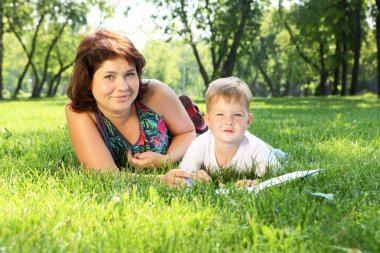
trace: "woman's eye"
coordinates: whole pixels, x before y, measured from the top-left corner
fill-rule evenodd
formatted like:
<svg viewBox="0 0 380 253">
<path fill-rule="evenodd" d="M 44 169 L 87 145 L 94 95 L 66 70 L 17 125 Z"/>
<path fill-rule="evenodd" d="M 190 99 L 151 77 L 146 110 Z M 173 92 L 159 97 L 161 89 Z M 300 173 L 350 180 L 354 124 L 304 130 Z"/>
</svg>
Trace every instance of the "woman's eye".
<svg viewBox="0 0 380 253">
<path fill-rule="evenodd" d="M 107 79 L 112 80 L 114 79 L 114 76 L 112 75 L 108 75 L 103 78 Z"/>
<path fill-rule="evenodd" d="M 223 116 L 223 114 L 221 113 L 217 113 L 216 116 Z"/>
<path fill-rule="evenodd" d="M 128 72 L 126 76 L 135 76 L 135 73 L 133 72 L 129 73 Z"/>
</svg>

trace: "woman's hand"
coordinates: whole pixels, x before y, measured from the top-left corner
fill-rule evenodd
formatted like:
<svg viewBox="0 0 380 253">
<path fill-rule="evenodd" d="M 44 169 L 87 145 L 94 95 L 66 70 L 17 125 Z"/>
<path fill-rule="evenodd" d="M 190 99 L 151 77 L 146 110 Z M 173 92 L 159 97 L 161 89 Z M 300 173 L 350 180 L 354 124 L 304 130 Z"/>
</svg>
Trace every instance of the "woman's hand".
<svg viewBox="0 0 380 253">
<path fill-rule="evenodd" d="M 171 162 L 176 163 L 181 160 L 192 142 L 196 137 L 195 127 L 193 123 L 176 93 L 168 86 L 157 80 L 149 80 L 149 88 L 144 94 L 142 101 L 144 104 L 163 117 L 168 131 L 168 133 L 171 138 L 167 152 L 168 158 Z"/>
<path fill-rule="evenodd" d="M 259 181 L 258 180 L 244 179 L 242 180 L 238 180 L 235 184 L 236 187 L 251 187 L 258 184 Z"/>
<path fill-rule="evenodd" d="M 192 181 L 205 182 L 210 182 L 211 178 L 204 170 L 200 170 L 196 173 L 192 173 L 182 170 L 178 169 L 174 169 L 161 176 L 160 174 L 160 182 L 173 187 L 181 187 L 186 186 L 190 187 L 193 185 Z"/>
<path fill-rule="evenodd" d="M 156 167 L 162 166 L 163 165 L 169 161 L 168 156 L 169 155 L 163 155 L 159 153 L 149 151 L 142 153 L 137 153 L 133 155 L 131 151 L 128 151 L 128 162 L 132 165 L 139 168 Z"/>
</svg>

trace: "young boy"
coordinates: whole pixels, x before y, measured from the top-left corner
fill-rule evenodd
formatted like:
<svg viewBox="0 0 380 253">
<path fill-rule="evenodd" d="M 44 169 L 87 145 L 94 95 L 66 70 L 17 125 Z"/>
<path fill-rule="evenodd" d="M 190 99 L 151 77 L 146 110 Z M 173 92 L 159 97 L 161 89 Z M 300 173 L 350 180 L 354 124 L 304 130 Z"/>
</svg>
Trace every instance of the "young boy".
<svg viewBox="0 0 380 253">
<path fill-rule="evenodd" d="M 252 95 L 246 83 L 236 77 L 228 77 L 226 78 L 221 78 L 211 82 L 206 92 L 206 113 L 204 117 L 209 130 L 195 139 L 184 156 L 180 164 L 181 169 L 191 172 L 195 172 L 203 167 L 213 170 L 219 170 L 230 167 L 240 171 L 248 170 L 254 168 L 257 176 L 261 177 L 265 172 L 268 166 L 278 166 L 278 161 L 271 153 L 272 148 L 263 141 L 247 131 L 252 121 L 253 116 L 250 112 L 250 103 Z M 236 183 L 237 186 L 253 186 L 257 182 L 254 180 L 241 180 Z"/>
</svg>

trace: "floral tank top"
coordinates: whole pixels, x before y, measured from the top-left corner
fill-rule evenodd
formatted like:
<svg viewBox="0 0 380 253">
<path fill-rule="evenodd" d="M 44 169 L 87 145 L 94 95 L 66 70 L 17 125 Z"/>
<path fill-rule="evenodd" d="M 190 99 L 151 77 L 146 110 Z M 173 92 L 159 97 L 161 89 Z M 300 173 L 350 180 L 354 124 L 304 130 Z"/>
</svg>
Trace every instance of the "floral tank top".
<svg viewBox="0 0 380 253">
<path fill-rule="evenodd" d="M 122 135 L 107 117 L 97 108 L 95 112 L 97 126 L 100 131 L 105 142 L 116 164 L 120 168 L 125 167 L 127 162 L 127 152 L 131 149 L 132 154 L 150 151 L 156 152 L 162 154 L 166 154 L 169 146 L 170 138 L 168 134 L 168 130 L 165 124 L 163 117 L 152 110 L 143 104 L 135 100 L 134 104 L 136 108 L 139 124 L 140 132 L 138 140 L 135 144 L 130 144 Z"/>
</svg>

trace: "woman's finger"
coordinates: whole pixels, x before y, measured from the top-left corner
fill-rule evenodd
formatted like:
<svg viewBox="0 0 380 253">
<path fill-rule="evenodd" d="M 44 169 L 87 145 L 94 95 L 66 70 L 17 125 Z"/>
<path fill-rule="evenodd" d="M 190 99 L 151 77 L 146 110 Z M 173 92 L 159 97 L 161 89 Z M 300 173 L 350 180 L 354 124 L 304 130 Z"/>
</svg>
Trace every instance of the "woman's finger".
<svg viewBox="0 0 380 253">
<path fill-rule="evenodd" d="M 141 168 L 145 168 L 147 163 L 147 160 L 143 159 L 139 159 L 134 157 L 130 157 L 132 158 L 129 158 L 129 162 L 135 167 Z"/>
</svg>

